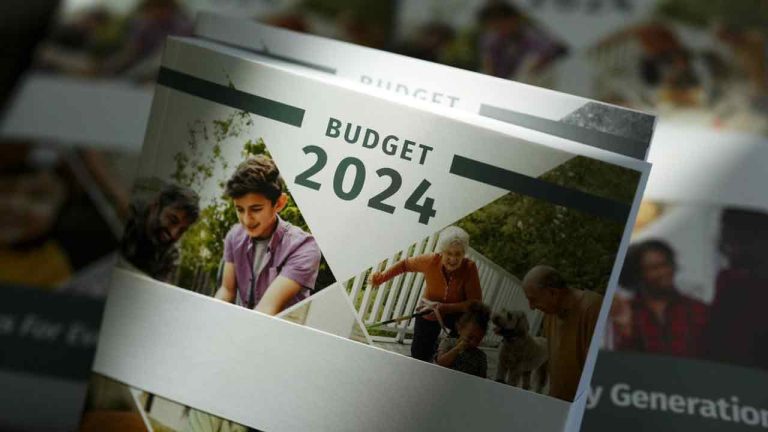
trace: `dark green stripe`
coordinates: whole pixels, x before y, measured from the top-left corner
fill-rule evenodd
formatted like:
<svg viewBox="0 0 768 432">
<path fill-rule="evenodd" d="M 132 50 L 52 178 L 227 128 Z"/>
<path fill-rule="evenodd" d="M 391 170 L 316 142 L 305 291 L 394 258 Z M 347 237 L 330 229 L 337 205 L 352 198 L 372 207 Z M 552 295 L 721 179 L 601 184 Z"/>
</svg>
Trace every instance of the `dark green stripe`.
<svg viewBox="0 0 768 432">
<path fill-rule="evenodd" d="M 158 77 L 158 84 L 183 92 L 267 118 L 297 127 L 301 127 L 304 118 L 305 110 L 294 106 L 251 94 L 226 86 L 205 80 L 186 74 L 163 67 L 161 67 Z"/>
<path fill-rule="evenodd" d="M 594 215 L 599 217 L 613 220 L 623 224 L 627 220 L 630 210 L 630 206 L 616 201 L 569 188 L 477 161 L 456 155 L 453 159 L 450 169 L 450 173 L 480 182 L 539 199 Z"/>
<path fill-rule="evenodd" d="M 489 105 L 482 104 L 479 111 L 479 115 L 517 125 L 567 139 L 577 141 L 584 144 L 643 160 L 645 159 L 648 144 L 637 140 L 561 122 L 555 121 Z"/>
</svg>

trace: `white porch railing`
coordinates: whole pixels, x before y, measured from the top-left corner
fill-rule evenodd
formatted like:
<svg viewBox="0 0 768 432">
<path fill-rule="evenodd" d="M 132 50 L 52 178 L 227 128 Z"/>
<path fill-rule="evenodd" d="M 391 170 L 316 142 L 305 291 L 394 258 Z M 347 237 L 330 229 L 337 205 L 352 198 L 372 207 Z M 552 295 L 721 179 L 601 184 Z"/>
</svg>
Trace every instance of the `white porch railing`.
<svg viewBox="0 0 768 432">
<path fill-rule="evenodd" d="M 362 322 L 367 325 L 411 314 L 414 312 L 418 300 L 422 294 L 424 283 L 423 275 L 419 273 L 404 273 L 375 288 L 367 283 L 368 269 L 356 277 L 349 280 L 344 284 Z M 531 326 L 531 334 L 537 334 L 542 320 L 542 313 L 530 309 L 519 280 L 514 276 L 472 248 L 468 249 L 467 256 L 477 264 L 484 303 L 495 313 L 502 309 L 526 311 Z M 412 319 L 375 328 L 377 335 L 372 335 L 373 341 L 407 343 L 412 338 L 414 322 Z M 376 269 L 381 270 L 406 257 L 435 252 L 437 245 L 438 234 L 436 233 L 404 250 L 399 251 L 379 265 Z M 483 344 L 487 346 L 497 346 L 501 338 L 494 334 L 490 327 Z"/>
</svg>

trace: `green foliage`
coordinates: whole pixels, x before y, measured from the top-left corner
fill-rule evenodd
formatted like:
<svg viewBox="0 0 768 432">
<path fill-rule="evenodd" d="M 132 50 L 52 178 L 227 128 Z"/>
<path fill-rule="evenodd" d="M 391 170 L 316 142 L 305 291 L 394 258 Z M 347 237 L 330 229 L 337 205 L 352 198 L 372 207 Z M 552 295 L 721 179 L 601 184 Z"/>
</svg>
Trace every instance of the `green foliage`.
<svg viewBox="0 0 768 432">
<path fill-rule="evenodd" d="M 544 201 L 513 193 L 509 193 L 456 223 L 469 233 L 472 247 L 520 279 L 535 265 L 547 264 L 559 269 L 571 286 L 601 292 L 605 291 L 623 230 L 623 225 Z M 572 188 L 624 202 L 631 202 L 640 175 L 633 171 L 586 158 L 576 157 L 541 177 L 546 180 Z"/>
<path fill-rule="evenodd" d="M 187 151 L 177 153 L 174 157 L 176 165 L 172 177 L 177 183 L 198 191 L 202 190 L 205 185 L 215 181 L 223 194 L 203 204 L 198 221 L 187 231 L 180 242 L 181 256 L 178 285 L 211 295 L 215 292 L 217 275 L 223 255 L 224 239 L 230 228 L 239 222 L 232 201 L 223 195 L 226 181 L 239 162 L 231 164 L 224 156 L 222 150 L 225 141 L 250 135 L 250 128 L 253 122 L 249 113 L 242 111 L 235 111 L 224 119 L 207 122 L 200 120 L 193 121 L 188 127 Z M 310 231 L 292 196 L 288 193 L 288 203 L 280 215 L 285 220 L 309 232 Z M 243 144 L 241 155 L 243 160 L 252 155 L 264 154 L 270 156 L 263 139 L 247 139 Z M 322 288 L 332 284 L 335 280 L 327 264 L 323 258 L 315 288 Z M 204 275 L 201 283 L 199 273 Z"/>
<path fill-rule="evenodd" d="M 631 204 L 640 178 L 639 172 L 593 159 L 581 156 L 577 156 L 541 176 L 541 179 L 569 188 L 578 190 L 626 204 Z"/>
</svg>

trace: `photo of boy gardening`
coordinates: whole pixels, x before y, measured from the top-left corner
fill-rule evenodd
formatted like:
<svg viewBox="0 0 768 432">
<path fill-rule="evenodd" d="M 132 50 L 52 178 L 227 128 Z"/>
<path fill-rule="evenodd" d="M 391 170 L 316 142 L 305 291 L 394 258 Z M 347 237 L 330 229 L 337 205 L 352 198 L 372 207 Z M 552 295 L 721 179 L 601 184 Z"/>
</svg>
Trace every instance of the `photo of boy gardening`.
<svg viewBox="0 0 768 432">
<path fill-rule="evenodd" d="M 275 163 L 264 154 L 250 157 L 238 166 L 235 172 L 226 184 L 225 195 L 232 199 L 240 223 L 231 228 L 224 241 L 224 266 L 221 286 L 215 294 L 216 298 L 273 315 L 309 296 L 317 278 L 321 257 L 320 250 L 312 235 L 280 218 L 278 213 L 284 209 L 288 199 L 283 190 L 283 182 Z"/>
<path fill-rule="evenodd" d="M 334 282 L 334 278 L 315 239 L 286 186 L 286 182 L 262 138 L 254 137 L 252 120 L 247 112 L 227 110 L 201 119 L 194 109 L 188 121 L 167 130 L 163 142 L 174 143 L 164 148 L 166 162 L 141 170 L 133 187 L 132 213 L 124 235 L 120 266 L 181 288 L 271 315 L 275 315 Z"/>
</svg>

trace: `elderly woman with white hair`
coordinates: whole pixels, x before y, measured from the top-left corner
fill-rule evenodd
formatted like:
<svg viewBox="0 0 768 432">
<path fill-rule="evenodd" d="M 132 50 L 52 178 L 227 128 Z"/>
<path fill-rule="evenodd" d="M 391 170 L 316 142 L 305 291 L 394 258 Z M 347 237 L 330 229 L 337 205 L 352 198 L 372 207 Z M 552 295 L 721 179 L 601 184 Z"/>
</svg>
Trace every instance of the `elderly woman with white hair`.
<svg viewBox="0 0 768 432">
<path fill-rule="evenodd" d="M 383 271 L 372 273 L 370 280 L 375 287 L 405 272 L 418 272 L 424 274 L 425 286 L 420 305 L 428 307 L 433 311 L 426 315 L 415 317 L 414 337 L 411 348 L 411 354 L 413 358 L 431 362 L 437 349 L 437 342 L 443 324 L 452 336 L 457 336 L 455 323 L 459 316 L 468 309 L 473 302 L 482 302 L 482 295 L 477 267 L 473 261 L 465 257 L 469 244 L 469 235 L 462 229 L 456 226 L 449 226 L 439 233 L 438 252 L 411 257 L 400 261 Z"/>
</svg>

